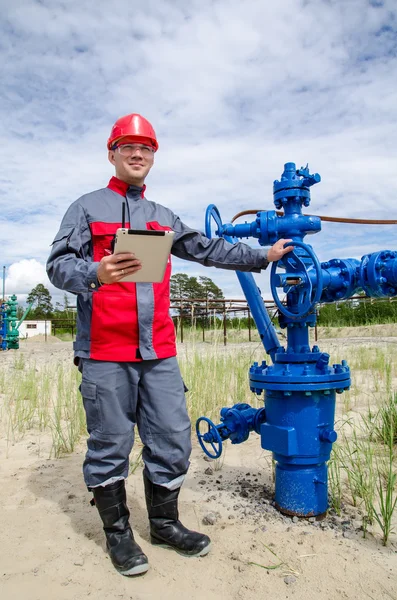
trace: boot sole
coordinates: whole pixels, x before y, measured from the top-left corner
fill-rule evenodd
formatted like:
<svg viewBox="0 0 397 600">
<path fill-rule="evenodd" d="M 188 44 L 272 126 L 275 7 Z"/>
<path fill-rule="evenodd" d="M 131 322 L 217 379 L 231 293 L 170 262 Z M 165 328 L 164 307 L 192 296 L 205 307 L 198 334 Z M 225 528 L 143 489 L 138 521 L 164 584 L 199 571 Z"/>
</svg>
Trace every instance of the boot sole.
<svg viewBox="0 0 397 600">
<path fill-rule="evenodd" d="M 152 540 L 151 542 L 154 546 L 170 550 L 174 550 L 175 551 L 179 554 L 185 557 L 190 558 L 201 557 L 205 556 L 210 552 L 211 548 L 211 543 L 208 544 L 208 545 L 198 552 L 194 554 L 188 554 L 180 550 L 176 547 L 163 543 L 158 543 L 155 539 L 155 541 Z"/>
<path fill-rule="evenodd" d="M 147 572 L 149 568 L 149 564 L 147 562 L 146 564 L 142 564 L 127 570 L 121 570 L 117 569 L 117 570 L 121 575 L 126 576 L 132 576 L 141 575 Z"/>
</svg>

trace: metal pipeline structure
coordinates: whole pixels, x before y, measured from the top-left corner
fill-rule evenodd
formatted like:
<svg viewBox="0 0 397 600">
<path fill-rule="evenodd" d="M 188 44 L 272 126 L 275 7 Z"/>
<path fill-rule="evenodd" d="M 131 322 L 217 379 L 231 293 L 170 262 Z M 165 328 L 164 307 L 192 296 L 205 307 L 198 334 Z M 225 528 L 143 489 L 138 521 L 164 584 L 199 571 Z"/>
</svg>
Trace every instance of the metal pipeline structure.
<svg viewBox="0 0 397 600">
<path fill-rule="evenodd" d="M 283 208 L 282 214 L 276 211 L 259 211 L 252 223 L 236 224 L 223 224 L 219 211 L 215 205 L 208 206 L 206 213 L 206 236 L 211 237 L 211 224 L 214 219 L 217 228 L 215 234 L 233 243 L 242 238 L 257 238 L 260 246 L 268 246 L 283 238 L 292 239 L 293 250 L 271 265 L 270 280 L 272 294 L 279 311 L 279 326 L 288 331 L 286 348 L 281 345 L 266 309 L 260 292 L 251 273 L 236 272 L 266 352 L 270 356 L 271 362 L 254 363 L 249 370 L 250 390 L 258 395 L 264 394 L 264 407 L 257 409 L 242 403 L 220 409 L 220 424 L 216 425 L 206 417 L 198 418 L 196 425 L 198 440 L 205 453 L 213 459 L 221 456 L 223 440 L 230 439 L 232 444 L 239 444 L 247 440 L 251 430 L 260 435 L 262 448 L 272 452 L 275 463 L 275 505 L 284 514 L 302 517 L 324 518 L 328 507 L 328 487 L 327 462 L 337 435 L 334 426 L 336 395 L 349 389 L 351 381 L 349 367 L 345 359 L 339 364 L 330 364 L 330 356 L 316 345 L 309 347 L 309 327 L 316 326 L 316 303 L 328 303 L 350 298 L 361 289 L 370 297 L 391 297 L 397 295 L 397 251 L 385 250 L 365 255 L 359 260 L 352 258 L 333 258 L 321 263 L 312 247 L 303 241 L 306 235 L 321 232 L 321 217 L 302 214 L 302 208 L 310 205 L 310 187 L 322 181 L 319 174 L 310 174 L 308 166 L 297 170 L 295 164 L 291 162 L 285 164 L 281 179 L 274 182 L 274 203 L 277 210 Z M 280 288 L 286 295 L 286 303 L 282 302 L 279 295 Z"/>
</svg>

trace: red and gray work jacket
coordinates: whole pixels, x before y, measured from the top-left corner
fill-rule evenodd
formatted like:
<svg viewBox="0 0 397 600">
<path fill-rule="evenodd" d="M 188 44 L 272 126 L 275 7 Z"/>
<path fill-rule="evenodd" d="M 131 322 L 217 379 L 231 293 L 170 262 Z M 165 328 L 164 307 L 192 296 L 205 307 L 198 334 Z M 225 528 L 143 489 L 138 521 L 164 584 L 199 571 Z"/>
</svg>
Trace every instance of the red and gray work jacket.
<svg viewBox="0 0 397 600">
<path fill-rule="evenodd" d="M 171 253 L 180 258 L 225 269 L 258 272 L 267 266 L 267 252 L 263 249 L 253 249 L 244 243 L 230 244 L 221 238 L 209 239 L 199 231 L 189 228 L 168 208 L 147 200 L 144 196 L 144 188 L 130 186 L 113 176 L 107 187 L 82 196 L 69 207 L 62 221 L 60 229 L 55 237 L 47 264 L 48 277 L 54 286 L 77 295 L 77 337 L 74 343 L 75 356 L 106 361 L 136 361 L 170 357 L 176 355 L 175 333 L 172 319 L 169 313 L 170 293 L 171 256 L 162 283 L 117 283 L 100 286 L 97 279 L 97 271 L 100 260 L 111 252 L 111 245 L 116 230 L 121 227 L 122 201 L 126 202 L 126 227 L 137 229 L 162 230 L 173 230 L 175 234 Z"/>
</svg>

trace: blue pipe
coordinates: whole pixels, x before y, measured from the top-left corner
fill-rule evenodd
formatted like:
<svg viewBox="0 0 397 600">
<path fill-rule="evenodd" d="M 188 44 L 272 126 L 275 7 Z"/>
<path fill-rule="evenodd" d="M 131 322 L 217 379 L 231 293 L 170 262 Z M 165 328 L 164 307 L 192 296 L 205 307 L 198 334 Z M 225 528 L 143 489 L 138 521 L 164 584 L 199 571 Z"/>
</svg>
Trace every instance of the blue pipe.
<svg viewBox="0 0 397 600">
<path fill-rule="evenodd" d="M 244 272 L 236 272 L 239 281 L 245 296 L 260 336 L 263 345 L 266 351 L 270 356 L 273 362 L 276 352 L 281 345 L 263 300 L 259 289 L 256 284 L 252 274 Z"/>
</svg>

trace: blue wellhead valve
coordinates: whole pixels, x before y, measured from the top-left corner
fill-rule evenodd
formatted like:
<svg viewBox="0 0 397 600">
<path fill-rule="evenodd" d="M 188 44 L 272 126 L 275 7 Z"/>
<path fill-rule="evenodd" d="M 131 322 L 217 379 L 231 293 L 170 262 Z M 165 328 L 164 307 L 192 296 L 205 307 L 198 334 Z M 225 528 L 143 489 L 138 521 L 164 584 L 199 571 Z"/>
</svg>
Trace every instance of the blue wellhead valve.
<svg viewBox="0 0 397 600">
<path fill-rule="evenodd" d="M 253 222 L 241 224 L 223 224 L 219 211 L 215 205 L 208 206 L 205 219 L 206 235 L 212 238 L 211 225 L 214 220 L 217 234 L 233 244 L 242 238 L 257 238 L 260 245 L 268 246 L 283 238 L 289 238 L 294 249 L 272 264 L 270 282 L 273 299 L 278 307 L 280 327 L 287 330 L 287 347 L 281 345 L 266 309 L 260 292 L 251 273 L 236 272 L 265 349 L 272 362 L 254 363 L 249 370 L 250 390 L 257 395 L 264 394 L 264 407 L 257 409 L 241 403 L 220 410 L 221 422 L 217 426 L 204 416 L 197 420 L 196 427 L 199 442 L 205 453 L 213 459 L 221 456 L 223 440 L 230 439 L 233 444 L 245 442 L 252 431 L 260 435 L 261 447 L 272 452 L 275 463 L 275 505 L 282 513 L 302 517 L 323 517 L 328 509 L 327 464 L 337 435 L 334 429 L 336 395 L 350 388 L 350 369 L 345 359 L 339 364 L 330 364 L 330 356 L 316 345 L 309 347 L 309 328 L 316 324 L 316 305 L 350 298 L 362 288 L 369 297 L 389 297 L 397 295 L 397 251 L 384 250 L 363 256 L 361 260 L 336 258 L 320 263 L 312 247 L 303 241 L 305 235 L 321 232 L 321 217 L 304 215 L 301 208 L 310 206 L 310 187 L 321 181 L 320 175 L 309 173 L 308 167 L 297 169 L 294 163 L 286 163 L 280 180 L 273 183 L 274 207 L 284 210 L 281 216 L 275 211 L 260 211 Z M 285 302 L 280 301 L 279 290 L 287 297 Z"/>
</svg>

